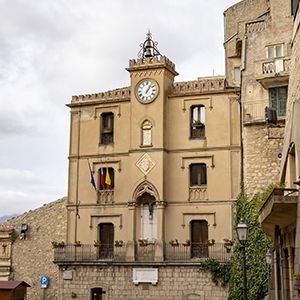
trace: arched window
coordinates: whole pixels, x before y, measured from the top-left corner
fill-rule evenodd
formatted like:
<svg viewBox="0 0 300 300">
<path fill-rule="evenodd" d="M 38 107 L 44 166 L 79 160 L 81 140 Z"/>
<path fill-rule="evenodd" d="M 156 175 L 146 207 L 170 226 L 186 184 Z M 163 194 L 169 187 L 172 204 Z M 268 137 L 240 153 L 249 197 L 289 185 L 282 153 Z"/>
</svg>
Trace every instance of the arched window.
<svg viewBox="0 0 300 300">
<path fill-rule="evenodd" d="M 142 131 L 141 138 L 141 145 L 144 146 L 152 146 L 152 125 L 150 121 L 149 120 L 145 120 L 142 124 L 141 131 Z"/>
<path fill-rule="evenodd" d="M 191 126 L 190 124 L 191 130 L 191 139 L 197 139 L 204 138 L 205 136 L 205 106 L 203 105 L 199 105 L 195 106 L 192 106 L 191 109 Z"/>
</svg>

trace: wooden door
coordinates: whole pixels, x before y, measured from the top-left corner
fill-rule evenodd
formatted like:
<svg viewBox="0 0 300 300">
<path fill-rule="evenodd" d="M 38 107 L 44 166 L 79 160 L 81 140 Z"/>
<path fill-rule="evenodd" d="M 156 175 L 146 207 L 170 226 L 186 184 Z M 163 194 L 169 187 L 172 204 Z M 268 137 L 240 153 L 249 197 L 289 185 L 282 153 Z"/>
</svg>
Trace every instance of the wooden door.
<svg viewBox="0 0 300 300">
<path fill-rule="evenodd" d="M 104 299 L 102 298 L 102 294 L 106 294 L 105 293 L 102 289 L 103 288 L 93 288 L 91 291 L 91 300 L 100 300 Z"/>
<path fill-rule="evenodd" d="M 111 223 L 102 223 L 98 226 L 100 226 L 99 231 L 100 237 L 99 239 L 101 243 L 99 250 L 100 258 L 113 258 L 114 242 L 114 225 Z"/>
<path fill-rule="evenodd" d="M 207 221 L 203 220 L 194 220 L 190 222 L 191 228 L 191 253 L 192 257 L 207 257 L 208 255 L 208 247 L 207 243 L 208 239 L 208 225 Z"/>
</svg>

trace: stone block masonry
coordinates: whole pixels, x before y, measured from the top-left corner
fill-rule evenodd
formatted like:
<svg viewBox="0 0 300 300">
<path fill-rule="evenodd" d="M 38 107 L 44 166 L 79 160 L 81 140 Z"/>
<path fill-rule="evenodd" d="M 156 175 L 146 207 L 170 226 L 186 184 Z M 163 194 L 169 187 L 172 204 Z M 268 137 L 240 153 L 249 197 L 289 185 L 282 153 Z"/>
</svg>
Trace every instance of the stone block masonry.
<svg viewBox="0 0 300 300">
<path fill-rule="evenodd" d="M 200 271 L 199 266 L 162 265 L 156 266 L 150 266 L 150 268 L 158 268 L 158 282 L 155 286 L 150 283 L 140 283 L 136 286 L 133 282 L 133 268 L 143 268 L 146 266 L 140 266 L 116 265 L 110 266 L 106 265 L 98 266 L 77 265 L 69 266 L 67 272 L 63 266 L 60 267 L 60 300 L 82 299 L 91 299 L 91 289 L 96 288 L 101 288 L 104 293 L 104 300 L 161 300 L 201 300 L 208 299 L 219 300 L 227 299 L 228 293 L 227 289 L 216 285 L 211 280 L 211 276 L 209 272 Z M 63 279 L 63 273 L 72 271 L 72 279 Z"/>
<path fill-rule="evenodd" d="M 259 125 L 257 124 L 244 127 L 244 156 L 245 184 L 246 190 L 249 195 L 253 195 L 258 192 L 260 192 L 269 185 L 279 181 L 280 163 L 280 159 L 278 155 L 282 153 L 283 137 L 284 128 L 270 128 L 269 131 L 265 124 Z"/>
<path fill-rule="evenodd" d="M 52 241 L 61 241 L 65 240 L 66 234 L 66 207 L 65 209 L 66 197 L 62 199 L 52 202 L 34 210 L 13 218 L 4 223 L 3 226 L 13 228 L 13 236 L 11 256 L 11 270 L 10 279 L 15 280 L 19 280 L 27 282 L 31 287 L 27 289 L 27 300 L 36 300 L 40 299 L 47 300 L 54 300 L 58 299 L 58 266 L 53 263 L 53 256 Z M 49 276 L 49 285 L 47 289 L 41 289 L 40 276 Z M 20 239 L 20 230 L 23 223 L 27 224 L 29 228 L 25 239 Z"/>
</svg>

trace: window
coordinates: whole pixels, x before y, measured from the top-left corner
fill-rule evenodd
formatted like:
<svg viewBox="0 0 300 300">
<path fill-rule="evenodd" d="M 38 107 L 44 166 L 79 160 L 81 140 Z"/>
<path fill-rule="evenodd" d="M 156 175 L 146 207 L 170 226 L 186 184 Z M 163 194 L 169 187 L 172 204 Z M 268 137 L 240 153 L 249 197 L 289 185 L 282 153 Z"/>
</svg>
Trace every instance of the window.
<svg viewBox="0 0 300 300">
<path fill-rule="evenodd" d="M 146 120 L 145 120 L 142 125 L 142 135 L 141 140 L 142 138 L 141 145 L 144 146 L 152 146 L 152 125 L 150 121 Z"/>
<path fill-rule="evenodd" d="M 205 163 L 202 163 L 198 164 L 191 164 L 190 167 L 190 186 L 196 186 L 207 185 L 207 167 Z"/>
<path fill-rule="evenodd" d="M 284 55 L 283 50 L 283 44 L 278 44 L 280 45 L 275 45 L 267 46 L 266 49 L 266 55 L 268 59 L 276 58 L 278 57 L 282 57 Z"/>
<path fill-rule="evenodd" d="M 289 88 L 286 86 L 281 87 L 269 88 L 269 106 L 274 109 L 276 110 L 277 116 L 285 116 L 286 112 L 286 106 L 288 89 Z"/>
<path fill-rule="evenodd" d="M 98 184 L 99 190 L 103 190 L 101 191 L 108 190 L 113 190 L 114 188 L 114 169 L 112 168 L 100 168 L 98 172 L 98 179 L 99 177 Z"/>
<path fill-rule="evenodd" d="M 196 106 L 192 106 L 191 109 L 191 138 L 193 139 L 197 139 L 204 138 L 205 136 L 205 106 L 203 105 L 200 105 Z"/>
<path fill-rule="evenodd" d="M 235 67 L 234 70 L 234 81 L 235 81 L 239 82 L 240 80 L 241 74 L 240 67 Z"/>
<path fill-rule="evenodd" d="M 299 0 L 291 0 L 291 15 L 295 16 L 297 12 L 298 8 Z"/>
<path fill-rule="evenodd" d="M 113 143 L 114 119 L 114 114 L 110 112 L 109 113 L 105 113 L 101 114 L 101 144 L 105 144 L 104 145 Z"/>
</svg>

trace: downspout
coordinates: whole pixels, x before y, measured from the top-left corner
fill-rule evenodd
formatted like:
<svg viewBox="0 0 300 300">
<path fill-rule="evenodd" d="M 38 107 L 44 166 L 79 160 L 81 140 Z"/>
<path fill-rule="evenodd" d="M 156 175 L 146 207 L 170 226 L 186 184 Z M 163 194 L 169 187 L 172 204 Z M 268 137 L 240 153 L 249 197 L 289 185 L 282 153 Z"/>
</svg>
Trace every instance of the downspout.
<svg viewBox="0 0 300 300">
<path fill-rule="evenodd" d="M 247 37 L 245 34 L 242 41 L 242 49 L 241 64 L 240 85 L 239 101 L 240 109 L 240 132 L 241 160 L 241 165 L 240 170 L 241 168 L 240 188 L 243 189 L 244 187 L 244 152 L 243 133 L 244 113 L 243 103 L 242 103 L 243 83 L 243 73 L 246 67 L 246 55 Z"/>
</svg>

